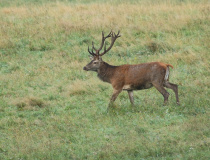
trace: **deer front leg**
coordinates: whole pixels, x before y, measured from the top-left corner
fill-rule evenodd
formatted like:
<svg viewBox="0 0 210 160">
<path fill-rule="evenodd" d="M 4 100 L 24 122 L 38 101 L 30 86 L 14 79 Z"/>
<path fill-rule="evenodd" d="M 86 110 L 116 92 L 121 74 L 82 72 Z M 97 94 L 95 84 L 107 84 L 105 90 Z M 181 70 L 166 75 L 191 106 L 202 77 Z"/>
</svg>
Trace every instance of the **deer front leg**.
<svg viewBox="0 0 210 160">
<path fill-rule="evenodd" d="M 131 90 L 129 91 L 128 92 L 129 98 L 132 105 L 134 105 L 134 104 L 133 91 Z"/>
<path fill-rule="evenodd" d="M 122 89 L 118 90 L 114 89 L 112 96 L 110 100 L 110 102 L 108 108 L 109 109 L 113 104 L 119 94 L 120 92 L 121 94 Z"/>
</svg>

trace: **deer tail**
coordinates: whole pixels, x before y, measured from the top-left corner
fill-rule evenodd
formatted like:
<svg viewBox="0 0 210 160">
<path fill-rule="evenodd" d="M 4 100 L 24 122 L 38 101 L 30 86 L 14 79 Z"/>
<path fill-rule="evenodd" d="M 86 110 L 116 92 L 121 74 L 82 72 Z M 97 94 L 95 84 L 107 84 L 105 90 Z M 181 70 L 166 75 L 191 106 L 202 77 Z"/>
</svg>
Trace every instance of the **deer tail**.
<svg viewBox="0 0 210 160">
<path fill-rule="evenodd" d="M 169 68 L 170 66 L 173 70 L 173 66 L 170 64 L 166 64 L 166 66 L 167 66 L 164 80 L 167 81 L 168 81 L 169 77 Z"/>
<path fill-rule="evenodd" d="M 170 64 L 166 64 L 167 67 L 171 67 L 173 70 L 174 67 Z"/>
</svg>

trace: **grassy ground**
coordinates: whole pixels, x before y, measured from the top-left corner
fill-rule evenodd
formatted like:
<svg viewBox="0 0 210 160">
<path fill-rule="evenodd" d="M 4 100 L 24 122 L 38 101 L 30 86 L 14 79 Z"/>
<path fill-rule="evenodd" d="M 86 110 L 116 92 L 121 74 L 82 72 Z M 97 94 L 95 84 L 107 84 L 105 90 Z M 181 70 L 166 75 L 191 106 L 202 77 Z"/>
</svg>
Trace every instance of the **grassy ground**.
<svg viewBox="0 0 210 160">
<path fill-rule="evenodd" d="M 0 159 L 190 159 L 209 159 L 209 127 L 209 104 L 210 86 L 209 65 L 210 57 L 209 53 L 210 41 L 210 4 L 206 1 L 133 1 L 129 3 L 125 1 L 110 2 L 100 1 L 74 1 L 50 2 L 45 0 L 33 1 L 10 1 L 2 0 L 0 4 L 0 112 Z M 163 96 L 153 89 L 134 92 L 136 108 L 131 108 L 127 93 L 121 93 L 116 102 L 116 107 L 107 115 L 106 110 L 113 89 L 109 84 L 101 82 L 97 77 L 95 73 L 82 71 L 83 66 L 89 62 L 87 47 L 93 39 L 97 46 L 100 42 L 102 29 L 107 33 L 112 29 L 116 31 L 121 30 L 122 37 L 118 39 L 111 51 L 104 56 L 104 60 L 111 64 L 118 65 L 127 63 L 132 64 L 154 61 L 160 61 L 171 64 L 175 67 L 170 73 L 171 82 L 178 84 L 181 105 L 177 106 L 175 102 L 175 94 L 169 89 L 170 96 L 168 105 L 163 107 Z"/>
</svg>

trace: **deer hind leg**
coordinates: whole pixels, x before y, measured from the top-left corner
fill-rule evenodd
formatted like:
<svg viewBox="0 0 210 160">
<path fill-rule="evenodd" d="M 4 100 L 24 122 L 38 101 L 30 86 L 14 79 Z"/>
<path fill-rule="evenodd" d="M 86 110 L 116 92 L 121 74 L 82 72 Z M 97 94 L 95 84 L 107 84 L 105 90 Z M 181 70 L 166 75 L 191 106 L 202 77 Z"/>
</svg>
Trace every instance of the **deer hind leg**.
<svg viewBox="0 0 210 160">
<path fill-rule="evenodd" d="M 132 90 L 128 90 L 128 93 L 131 104 L 134 105 L 134 101 L 133 92 Z"/>
<path fill-rule="evenodd" d="M 152 83 L 157 90 L 163 95 L 164 99 L 164 104 L 165 106 L 168 101 L 169 94 L 165 89 L 162 84 L 156 83 Z"/>
<path fill-rule="evenodd" d="M 179 101 L 178 92 L 178 85 L 171 83 L 167 81 L 164 82 L 164 87 L 168 88 L 173 90 L 176 96 L 176 100 L 178 105 L 179 105 Z"/>
</svg>

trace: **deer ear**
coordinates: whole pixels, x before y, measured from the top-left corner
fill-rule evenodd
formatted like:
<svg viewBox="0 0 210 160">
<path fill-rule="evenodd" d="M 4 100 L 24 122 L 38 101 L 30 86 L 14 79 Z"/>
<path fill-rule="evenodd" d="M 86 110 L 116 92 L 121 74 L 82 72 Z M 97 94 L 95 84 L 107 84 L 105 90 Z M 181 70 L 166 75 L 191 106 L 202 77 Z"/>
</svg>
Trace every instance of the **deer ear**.
<svg viewBox="0 0 210 160">
<path fill-rule="evenodd" d="M 93 56 L 89 56 L 90 60 L 93 60 L 95 58 Z"/>
</svg>

